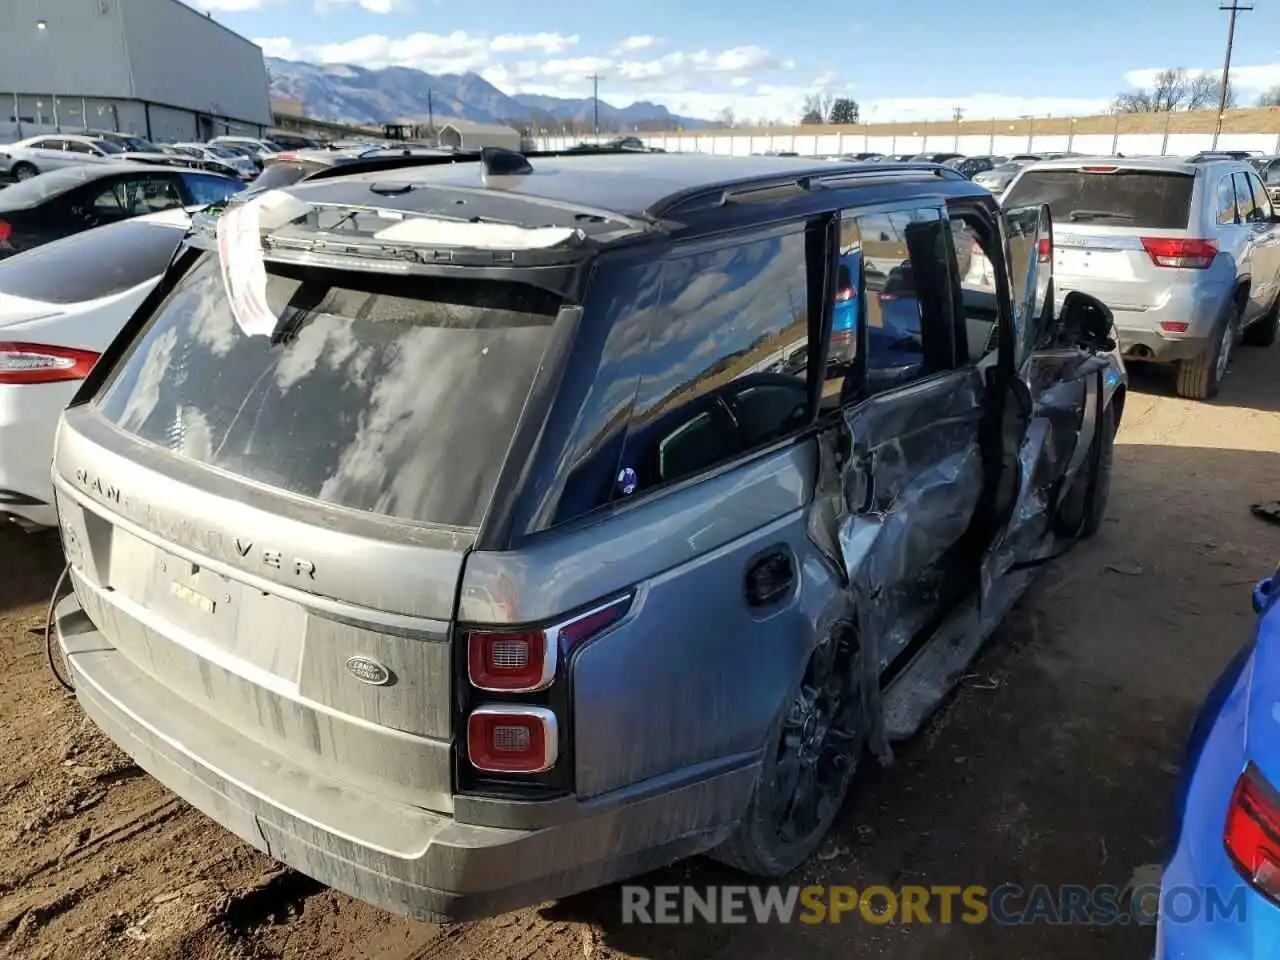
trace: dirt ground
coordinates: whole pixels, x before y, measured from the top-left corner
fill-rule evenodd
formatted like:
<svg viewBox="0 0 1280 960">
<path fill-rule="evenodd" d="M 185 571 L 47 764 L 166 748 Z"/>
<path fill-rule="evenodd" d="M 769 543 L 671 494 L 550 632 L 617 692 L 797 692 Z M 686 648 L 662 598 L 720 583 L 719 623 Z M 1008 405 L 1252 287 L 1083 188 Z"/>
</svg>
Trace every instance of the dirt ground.
<svg viewBox="0 0 1280 960">
<path fill-rule="evenodd" d="M 1197 703 L 1251 629 L 1250 586 L 1280 559 L 1280 529 L 1250 516 L 1250 503 L 1280 497 L 1280 350 L 1241 350 L 1221 400 L 1203 405 L 1174 399 L 1167 377 L 1142 376 L 1131 395 L 1120 436 L 1110 516 L 1101 534 L 1048 570 L 1004 625 L 961 688 L 917 738 L 899 747 L 894 766 L 865 771 L 828 847 L 795 881 L 854 884 L 1124 884 L 1161 858 L 1176 767 Z M 394 918 L 279 867 L 170 795 L 101 738 L 49 675 L 40 638 L 47 599 L 61 564 L 55 539 L 0 531 L 0 933 L 0 957 L 40 960 L 270 958 L 406 960 L 743 957 L 1052 958 L 1146 956 L 1151 930 L 1128 927 L 905 925 L 636 926 L 622 924 L 616 886 L 481 923 L 437 927 Z M 744 882 L 730 871 L 698 859 L 643 878 L 651 884 Z"/>
</svg>

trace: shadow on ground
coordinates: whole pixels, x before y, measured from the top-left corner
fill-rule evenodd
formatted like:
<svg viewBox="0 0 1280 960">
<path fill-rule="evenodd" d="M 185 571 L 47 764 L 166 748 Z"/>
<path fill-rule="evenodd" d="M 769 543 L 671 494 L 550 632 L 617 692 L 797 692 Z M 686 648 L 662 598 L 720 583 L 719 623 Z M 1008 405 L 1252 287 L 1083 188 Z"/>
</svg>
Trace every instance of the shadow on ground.
<svg viewBox="0 0 1280 960">
<path fill-rule="evenodd" d="M 48 601 L 64 562 L 56 530 L 27 533 L 12 525 L 0 524 L 0 556 L 6 557 L 5 575 L 0 578 L 0 615 L 31 603 Z"/>
<path fill-rule="evenodd" d="M 1236 407 L 1267 412 L 1280 412 L 1280 378 L 1276 378 L 1276 369 L 1280 362 L 1280 347 L 1258 348 L 1238 346 L 1233 355 L 1231 368 L 1218 396 L 1208 403 L 1213 406 Z M 1176 369 L 1170 365 L 1129 363 L 1127 367 L 1132 387 L 1136 390 L 1162 397 L 1176 397 Z"/>
</svg>

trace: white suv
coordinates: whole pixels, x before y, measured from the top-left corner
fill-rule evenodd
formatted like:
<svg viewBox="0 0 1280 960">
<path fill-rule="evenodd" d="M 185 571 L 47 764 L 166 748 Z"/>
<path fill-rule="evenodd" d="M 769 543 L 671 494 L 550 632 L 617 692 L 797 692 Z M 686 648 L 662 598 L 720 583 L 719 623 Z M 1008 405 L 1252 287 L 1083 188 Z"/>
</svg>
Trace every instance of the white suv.
<svg viewBox="0 0 1280 960">
<path fill-rule="evenodd" d="M 1177 391 L 1183 397 L 1206 400 L 1216 395 L 1228 370 L 1235 342 L 1264 347 L 1274 342 L 1280 310 L 1280 220 L 1255 169 L 1247 162 L 1219 159 L 1198 162 L 1169 158 L 1067 158 L 1024 167 L 1000 201 L 1008 208 L 1048 202 L 1053 212 L 1056 296 L 1060 299 L 1071 289 L 1095 295 L 1112 309 L 1125 360 L 1178 364 Z"/>
</svg>

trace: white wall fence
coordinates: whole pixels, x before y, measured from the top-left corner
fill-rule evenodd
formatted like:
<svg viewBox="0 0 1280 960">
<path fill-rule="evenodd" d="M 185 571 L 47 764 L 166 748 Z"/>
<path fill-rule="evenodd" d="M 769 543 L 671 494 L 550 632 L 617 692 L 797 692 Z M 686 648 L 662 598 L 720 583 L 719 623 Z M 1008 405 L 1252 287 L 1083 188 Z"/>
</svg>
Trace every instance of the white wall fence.
<svg viewBox="0 0 1280 960">
<path fill-rule="evenodd" d="M 1213 133 L 1034 135 L 1029 136 L 979 135 L 882 136 L 847 133 L 811 135 L 791 132 L 770 134 L 728 135 L 718 131 L 705 134 L 635 134 L 649 146 L 673 152 L 693 152 L 729 156 L 744 156 L 772 151 L 794 152 L 804 156 L 829 156 L 872 151 L 889 155 L 930 152 L 957 152 L 968 156 L 1065 151 L 1091 155 L 1188 155 L 1215 148 Z M 1256 150 L 1268 154 L 1280 154 L 1280 134 L 1220 134 L 1216 150 Z M 559 150 L 594 137 L 534 136 L 540 149 Z M 600 135 L 601 142 L 611 139 L 611 135 Z"/>
</svg>

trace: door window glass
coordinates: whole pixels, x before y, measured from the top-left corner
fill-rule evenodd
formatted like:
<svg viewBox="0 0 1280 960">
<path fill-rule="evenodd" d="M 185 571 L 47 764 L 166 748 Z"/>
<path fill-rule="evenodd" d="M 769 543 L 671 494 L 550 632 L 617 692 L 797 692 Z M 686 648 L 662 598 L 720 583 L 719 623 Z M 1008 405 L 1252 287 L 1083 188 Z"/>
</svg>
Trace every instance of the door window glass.
<svg viewBox="0 0 1280 960">
<path fill-rule="evenodd" d="M 150 175 L 125 178 L 114 181 L 97 194 L 93 202 L 94 211 L 98 216 L 130 217 L 183 206 L 183 199 L 174 180 L 170 177 Z"/>
<path fill-rule="evenodd" d="M 1233 179 L 1238 213 L 1240 222 L 1254 222 L 1257 218 L 1257 210 L 1246 175 L 1242 173 L 1235 173 Z"/>
<path fill-rule="evenodd" d="M 955 342 L 950 282 L 950 242 L 946 239 L 947 228 L 937 209 L 922 208 L 909 210 L 860 214 L 846 210 L 841 221 L 841 252 L 846 258 L 856 251 L 862 272 L 863 299 L 857 319 L 865 326 L 862 339 L 866 350 L 864 396 L 904 385 L 953 367 Z"/>
<path fill-rule="evenodd" d="M 194 203 L 203 205 L 222 203 L 229 197 L 243 189 L 245 185 L 238 181 L 234 181 L 227 178 L 208 176 L 197 174 L 184 174 L 183 176 Z"/>
<path fill-rule="evenodd" d="M 1215 199 L 1216 221 L 1219 225 L 1231 225 L 1239 222 L 1236 215 L 1237 207 L 1235 188 L 1232 177 L 1228 175 L 1221 178 L 1217 181 Z"/>
<path fill-rule="evenodd" d="M 641 377 L 627 429 L 619 481 L 622 493 L 642 492 L 704 471 L 780 439 L 809 422 L 807 260 L 804 228 L 800 225 L 793 231 L 680 254 L 663 263 L 662 293 L 649 336 L 645 371 Z"/>
<path fill-rule="evenodd" d="M 78 141 L 66 141 L 66 148 L 67 152 L 86 155 L 98 155 L 98 151 L 94 150 L 89 144 Z"/>
<path fill-rule="evenodd" d="M 1252 173 L 1246 174 L 1248 183 L 1252 190 L 1255 206 L 1254 222 L 1269 222 L 1273 215 L 1273 206 L 1267 191 L 1257 176 Z"/>
</svg>

